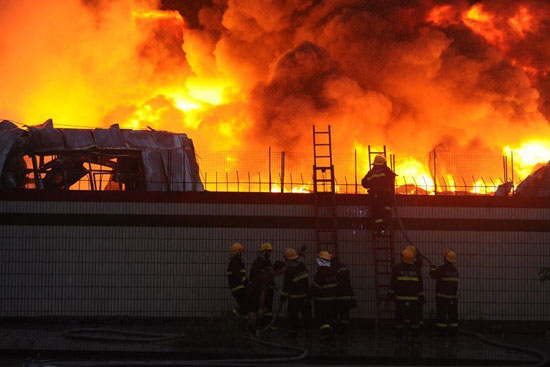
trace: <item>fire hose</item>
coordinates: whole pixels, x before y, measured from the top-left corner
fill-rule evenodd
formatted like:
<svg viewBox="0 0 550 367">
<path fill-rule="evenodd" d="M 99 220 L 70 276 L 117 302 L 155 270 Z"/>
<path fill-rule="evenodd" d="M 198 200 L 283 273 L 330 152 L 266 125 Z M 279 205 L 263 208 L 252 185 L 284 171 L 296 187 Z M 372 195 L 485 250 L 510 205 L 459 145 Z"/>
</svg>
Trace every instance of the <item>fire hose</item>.
<svg viewBox="0 0 550 367">
<path fill-rule="evenodd" d="M 142 367 L 149 366 L 176 366 L 199 365 L 221 365 L 242 363 L 247 364 L 279 363 L 296 362 L 304 359 L 309 355 L 309 351 L 305 347 L 270 342 L 260 339 L 260 336 L 266 332 L 277 320 L 284 303 L 281 302 L 271 321 L 262 329 L 257 331 L 256 335 L 249 337 L 253 342 L 270 347 L 281 349 L 291 350 L 300 352 L 300 355 L 283 357 L 263 358 L 229 359 L 215 360 L 168 361 L 115 361 L 93 362 L 61 361 L 28 362 L 25 367 L 103 367 L 128 366 Z M 145 342 L 166 341 L 184 337 L 184 335 L 149 333 L 97 328 L 88 328 L 84 329 L 74 329 L 63 331 L 65 337 L 91 340 Z M 307 247 L 303 245 L 298 254 L 303 257 Z M 98 336 L 97 333 L 107 333 L 114 334 L 114 336 Z M 278 289 L 274 290 L 278 293 Z"/>
</svg>

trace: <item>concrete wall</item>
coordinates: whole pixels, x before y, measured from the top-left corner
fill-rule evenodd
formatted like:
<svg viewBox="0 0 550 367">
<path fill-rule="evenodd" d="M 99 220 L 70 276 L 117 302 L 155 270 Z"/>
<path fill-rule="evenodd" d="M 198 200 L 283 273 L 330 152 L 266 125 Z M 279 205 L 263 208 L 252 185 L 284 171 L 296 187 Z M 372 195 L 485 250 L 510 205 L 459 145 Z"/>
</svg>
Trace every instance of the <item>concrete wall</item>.
<svg viewBox="0 0 550 367">
<path fill-rule="evenodd" d="M 27 193 L 0 193 L 0 317 L 34 317 L 59 316 L 82 317 L 113 316 L 158 317 L 193 317 L 219 315 L 230 310 L 234 303 L 229 291 L 225 274 L 232 241 L 241 241 L 245 246 L 244 259 L 249 269 L 261 242 L 270 241 L 275 245 L 274 259 L 282 258 L 285 248 L 309 245 L 307 260 L 311 274 L 314 273 L 314 221 L 311 195 L 189 193 L 173 194 L 71 193 L 66 195 Z M 538 272 L 542 267 L 550 267 L 550 204 L 538 202 L 523 202 L 510 198 L 497 198 L 493 201 L 477 198 L 398 198 L 398 208 L 410 238 L 426 256 L 441 264 L 441 252 L 448 246 L 456 250 L 460 275 L 460 314 L 462 319 L 489 320 L 550 320 L 550 282 L 539 282 Z M 359 306 L 351 316 L 360 318 L 374 317 L 375 310 L 372 254 L 365 195 L 338 195 L 340 258 L 350 268 Z M 424 282 L 428 302 L 425 308 L 426 318 L 436 317 L 433 297 L 435 282 L 428 277 L 429 266 L 424 266 Z M 396 232 L 396 247 L 398 251 L 406 245 L 403 234 Z"/>
</svg>

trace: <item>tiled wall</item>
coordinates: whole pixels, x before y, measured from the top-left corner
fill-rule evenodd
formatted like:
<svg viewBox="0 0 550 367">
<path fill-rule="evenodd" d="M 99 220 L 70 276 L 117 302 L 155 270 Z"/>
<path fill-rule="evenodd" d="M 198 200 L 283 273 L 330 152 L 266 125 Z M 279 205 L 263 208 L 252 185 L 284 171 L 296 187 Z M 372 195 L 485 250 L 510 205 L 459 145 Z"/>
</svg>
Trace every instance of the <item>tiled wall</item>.
<svg viewBox="0 0 550 367">
<path fill-rule="evenodd" d="M 67 202 L 25 201 L 0 201 L 0 214 L 24 218 L 34 213 L 55 216 L 61 214 L 81 215 L 86 214 L 115 215 L 131 219 L 132 215 L 169 216 L 179 215 L 198 216 L 216 216 L 241 217 L 242 225 L 209 227 L 207 222 L 198 226 L 118 225 L 93 226 L 88 223 L 29 225 L 22 223 L 0 225 L 0 317 L 34 316 L 92 316 L 187 317 L 220 315 L 230 310 L 234 302 L 228 289 L 225 273 L 229 257 L 229 246 L 234 241 L 241 241 L 245 246 L 244 259 L 249 269 L 261 242 L 271 241 L 275 248 L 273 259 L 281 259 L 285 248 L 309 245 L 306 259 L 310 272 L 314 273 L 314 230 L 310 228 L 275 228 L 271 225 L 247 227 L 246 219 L 258 216 L 284 218 L 291 224 L 295 217 L 309 217 L 313 215 L 313 207 L 305 204 L 264 204 Z M 440 265 L 443 250 L 450 246 L 458 253 L 458 267 L 460 274 L 460 314 L 462 319 L 531 320 L 550 320 L 550 282 L 539 282 L 538 271 L 544 267 L 550 267 L 550 231 L 526 232 L 463 230 L 428 231 L 408 228 L 408 236 L 427 257 Z M 341 260 L 351 269 L 352 280 L 358 299 L 358 308 L 353 311 L 353 317 L 373 317 L 375 311 L 372 254 L 369 231 L 359 219 L 350 227 L 339 231 Z M 399 212 L 404 221 L 409 218 L 497 220 L 501 219 L 550 220 L 550 208 L 488 208 L 400 206 Z M 427 319 L 436 316 L 433 298 L 435 282 L 429 279 L 427 264 L 424 268 L 424 283 L 428 300 L 425 309 Z M 339 217 L 366 218 L 368 213 L 362 206 L 342 205 L 338 209 Z M 396 246 L 399 251 L 406 243 L 402 233 L 396 232 Z"/>
</svg>

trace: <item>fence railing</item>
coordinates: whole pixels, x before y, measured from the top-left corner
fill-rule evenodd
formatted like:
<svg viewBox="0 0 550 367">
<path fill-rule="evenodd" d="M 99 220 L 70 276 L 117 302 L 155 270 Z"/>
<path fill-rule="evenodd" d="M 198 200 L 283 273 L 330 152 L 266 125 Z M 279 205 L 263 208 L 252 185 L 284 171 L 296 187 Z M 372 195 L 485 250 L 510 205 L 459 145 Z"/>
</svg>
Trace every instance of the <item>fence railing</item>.
<svg viewBox="0 0 550 367">
<path fill-rule="evenodd" d="M 32 169 L 27 169 L 24 188 L 31 189 L 40 188 L 37 183 L 73 190 L 140 190 L 191 191 L 200 190 L 220 192 L 309 193 L 314 191 L 312 172 L 313 155 L 304 153 L 276 152 L 269 150 L 265 152 L 204 152 L 196 155 L 199 171 L 195 174 L 184 174 L 175 179 L 164 170 L 164 175 L 144 177 L 143 172 L 122 171 L 117 168 L 88 163 L 74 171 L 66 170 L 48 178 L 45 173 L 39 173 Z M 514 173 L 513 160 L 509 162 L 507 157 L 468 155 L 454 155 L 447 152 L 441 153 L 434 151 L 422 161 L 408 157 L 403 159 L 396 156 L 394 170 L 398 175 L 395 182 L 395 190 L 398 195 L 513 195 L 515 187 L 521 182 L 521 177 Z M 342 194 L 363 194 L 367 192 L 361 185 L 361 180 L 369 168 L 368 157 L 354 152 L 348 153 L 334 153 L 333 160 L 335 170 L 336 192 Z M 36 181 L 37 174 L 42 178 Z M 195 182 L 199 177 L 201 182 Z"/>
</svg>

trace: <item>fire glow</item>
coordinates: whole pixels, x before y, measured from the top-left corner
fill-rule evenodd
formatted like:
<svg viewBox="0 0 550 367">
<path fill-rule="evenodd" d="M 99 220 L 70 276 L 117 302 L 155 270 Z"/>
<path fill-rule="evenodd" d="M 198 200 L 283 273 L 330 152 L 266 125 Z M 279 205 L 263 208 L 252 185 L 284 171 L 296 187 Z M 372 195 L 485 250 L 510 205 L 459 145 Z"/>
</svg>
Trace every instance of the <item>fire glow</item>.
<svg viewBox="0 0 550 367">
<path fill-rule="evenodd" d="M 351 183 L 356 168 L 362 178 L 368 168 L 367 145 L 386 146 L 396 155 L 397 182 L 406 192 L 413 183 L 430 194 L 448 185 L 453 193 L 463 172 L 451 166 L 434 182 L 427 157 L 434 148 L 473 155 L 514 153 L 517 178 L 525 178 L 535 167 L 550 160 L 550 41 L 550 4 L 534 0 L 511 4 L 485 0 L 472 5 L 459 1 L 434 6 L 429 0 L 414 8 L 398 3 L 383 8 L 370 1 L 282 2 L 255 0 L 205 1 L 194 11 L 167 9 L 160 0 L 62 0 L 54 7 L 40 0 L 8 0 L 0 12 L 0 20 L 7 31 L 0 35 L 2 87 L 0 91 L 0 118 L 36 125 L 51 117 L 58 127 L 106 127 L 117 122 L 122 128 L 143 129 L 150 128 L 187 133 L 194 141 L 197 152 L 265 151 L 269 145 L 276 151 L 311 152 L 311 126 L 333 125 L 334 154 L 352 154 L 357 149 L 356 167 L 349 160 L 335 169 Z M 267 177 L 265 164 L 246 161 L 239 154 L 202 169 L 211 175 L 239 171 L 243 174 Z M 492 174 L 476 170 L 469 190 L 473 193 L 486 192 L 481 179 Z M 294 177 L 311 172 L 311 159 L 293 167 Z M 287 191 L 308 192 L 309 177 Z"/>
</svg>

